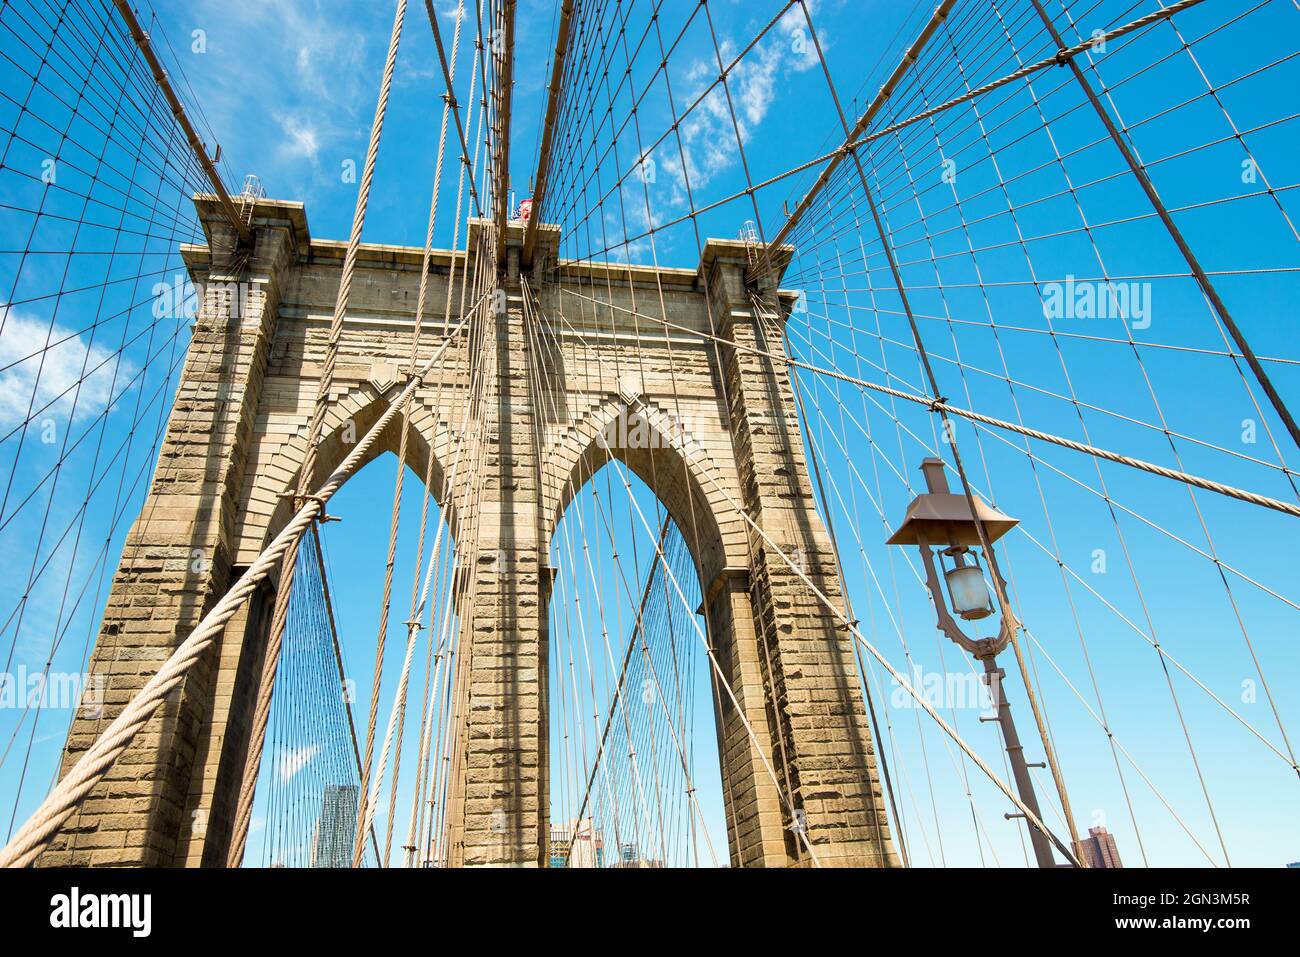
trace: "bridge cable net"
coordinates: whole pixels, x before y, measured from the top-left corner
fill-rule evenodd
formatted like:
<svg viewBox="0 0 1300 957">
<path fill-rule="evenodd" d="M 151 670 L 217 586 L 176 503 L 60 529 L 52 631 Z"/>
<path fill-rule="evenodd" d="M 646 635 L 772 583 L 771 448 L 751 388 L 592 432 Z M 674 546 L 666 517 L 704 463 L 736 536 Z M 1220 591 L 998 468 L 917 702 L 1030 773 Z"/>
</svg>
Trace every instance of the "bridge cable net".
<svg viewBox="0 0 1300 957">
<path fill-rule="evenodd" d="M 701 726 L 717 734 L 717 722 L 695 717 L 696 700 L 705 697 L 721 707 L 712 670 L 712 651 L 693 640 L 702 636 L 699 575 L 682 531 L 668 515 L 661 500 L 614 455 L 614 448 L 628 440 L 627 430 L 654 430 L 647 418 L 633 413 L 596 441 L 598 458 L 568 478 L 562 496 L 570 503 L 553 536 L 551 562 L 557 573 L 548 629 L 555 637 L 550 663 L 553 708 L 551 738 L 553 778 L 547 864 L 554 867 L 628 867 L 719 866 L 721 845 L 711 833 L 696 781 L 719 772 L 715 763 L 697 764 L 695 740 Z M 525 279 L 524 313 L 536 362 L 535 394 L 549 401 L 552 421 L 561 421 L 553 387 L 541 379 L 548 369 L 565 365 L 564 349 Z M 641 542 L 649 513 L 659 529 L 648 550 Z"/>
<path fill-rule="evenodd" d="M 836 548 L 837 597 L 828 596 L 723 488 L 711 489 L 744 524 L 752 546 L 785 563 L 844 627 L 876 743 L 889 828 L 904 864 L 1029 863 L 1031 829 L 1049 835 L 1059 863 L 1078 861 L 1082 826 L 1104 822 L 1149 862 L 1231 864 L 1248 801 L 1226 783 L 1244 773 L 1275 789 L 1300 776 L 1288 734 L 1297 710 L 1276 675 L 1295 605 L 1279 533 L 1295 513 L 1293 342 L 1266 317 L 1295 290 L 1294 168 L 1283 151 L 1296 121 L 1276 92 L 1296 81 L 1296 55 L 1283 40 L 1298 14 L 1289 3 L 1003 2 L 916 4 L 877 67 L 842 73 L 818 3 L 796 0 L 750 22 L 718 22 L 708 5 L 565 3 L 557 17 L 552 87 L 525 250 L 541 223 L 559 226 L 559 254 L 540 273 L 565 284 L 553 295 L 523 282 L 522 308 L 538 439 L 562 421 L 546 362 L 614 382 L 644 372 L 639 336 L 668 342 L 668 378 L 731 346 L 717 314 L 700 330 L 672 322 L 662 281 L 647 297 L 633 267 L 696 266 L 709 236 L 742 234 L 764 356 L 788 367 L 818 510 Z M 440 489 L 427 474 L 397 688 L 381 695 L 404 468 L 398 467 L 369 713 L 360 746 L 351 865 L 440 866 L 452 860 L 448 785 L 461 771 L 460 622 L 472 621 L 477 581 L 457 543 L 476 541 L 488 447 L 479 428 L 498 408 L 493 294 L 508 214 L 514 4 L 460 6 L 450 45 L 426 2 L 446 92 L 425 261 L 430 256 L 446 138 L 457 155 L 456 242 L 481 249 L 442 304 L 419 301 L 412 371 L 426 307 L 443 310 L 441 343 L 323 488 L 299 487 L 296 517 L 67 775 L 0 858 L 28 864 L 255 586 L 276 567 L 325 600 L 302 536 L 390 422 L 407 442 L 410 396 L 449 389 L 448 361 L 464 347 L 483 357 L 452 416 L 460 426 Z M 550 863 L 571 866 L 720 863 L 731 807 L 702 807 L 697 731 L 714 747 L 706 714 L 734 703 L 700 604 L 701 515 L 676 517 L 613 455 L 565 480 L 569 507 L 552 541 Z M 998 727 L 983 721 L 976 663 L 944 642 L 916 555 L 883 544 L 919 491 L 917 464 L 940 457 L 955 487 L 1021 519 L 996 550 L 980 526 L 997 612 L 1014 623 L 1006 680 L 1033 723 L 1028 746 L 1043 762 L 1041 821 L 1012 788 Z M 27 249 L 6 252 L 13 278 L 4 321 L 40 308 L 45 345 L 11 361 L 41 364 L 53 343 L 82 341 L 83 369 L 64 390 L 89 391 L 95 327 L 64 330 L 52 308 L 86 289 L 19 284 L 38 256 L 107 256 L 103 300 L 170 268 L 177 241 L 203 241 L 187 201 L 205 173 L 164 113 L 156 134 L 128 140 L 139 154 L 170 143 L 156 191 L 174 204 L 133 226 L 135 264 L 79 239 L 86 208 L 120 210 L 149 177 L 132 163 L 116 208 L 94 180 L 81 196 L 5 160 L 6 213 L 28 225 Z M 23 151 L 83 117 L 107 67 L 55 54 L 72 40 L 49 17 L 11 4 L 0 23 L 25 37 L 32 102 L 8 125 L 9 147 Z M 246 830 L 255 800 L 277 808 L 279 842 L 299 859 L 312 809 L 276 790 L 274 749 L 301 738 L 276 720 L 298 693 L 327 700 L 323 634 L 314 629 L 312 692 L 297 669 L 271 670 L 260 697 L 272 733 L 250 753 L 241 800 Z M 781 82 L 805 93 L 828 122 L 780 149 L 762 149 L 770 88 Z M 48 483 L 18 460 L 44 387 L 34 372 L 7 479 L 53 512 L 59 459 Z M 86 29 L 120 44 L 123 83 L 157 91 L 106 4 L 81 4 Z M 787 821 L 791 856 L 817 866 L 818 850 L 798 825 L 797 794 L 783 767 L 763 761 Z M 683 405 L 662 411 L 633 401 L 628 410 L 669 441 L 686 445 Z M 141 441 L 107 390 L 94 423 Z M 404 836 L 397 809 L 402 763 L 416 770 Z M 599 344 L 605 332 L 630 321 L 633 342 L 616 351 Z M 102 597 L 78 606 L 88 648 Z M 39 570 L 14 605 L 12 647 Z M 58 86 L 76 62 L 88 100 Z M 109 526 L 98 581 L 120 551 Z M 120 165 L 110 127 L 97 155 Z M 163 375 L 158 359 L 141 354 L 135 372 Z M 153 407 L 158 438 L 170 394 Z M 110 320 L 133 314 L 126 298 Z"/>
<path fill-rule="evenodd" d="M 127 535 L 151 487 L 185 480 L 177 466 L 154 467 L 204 295 L 222 297 L 227 291 L 196 288 L 188 279 L 182 247 L 206 242 L 191 197 L 211 186 L 144 57 L 109 2 L 45 3 L 15 2 L 0 10 L 3 86 L 0 108 L 0 230 L 0 467 L 4 488 L 0 505 L 0 550 L 11 570 L 0 593 L 5 707 L 0 722 L 0 764 L 6 837 L 10 837 L 60 773 L 59 751 L 41 745 L 65 736 L 60 723 L 75 711 L 107 725 L 102 677 L 90 676 L 87 665 L 113 568 L 133 548 Z M 171 64 L 175 58 L 156 19 L 146 16 L 160 58 Z M 217 142 L 198 109 L 190 117 L 210 145 Z M 196 552 L 187 560 L 208 563 L 214 556 Z M 185 416 L 184 396 L 174 414 Z"/>
<path fill-rule="evenodd" d="M 1078 640 L 1076 652 L 1042 643 L 1028 613 L 1017 676 L 1028 691 L 1051 679 L 1053 699 L 1086 713 L 1112 766 L 1110 827 L 1126 826 L 1145 861 L 1140 812 L 1179 829 L 1194 860 L 1231 863 L 1199 737 L 1227 723 L 1245 737 L 1273 779 L 1296 775 L 1287 722 L 1251 619 L 1270 637 L 1297 606 L 1276 573 L 1284 558 L 1220 543 L 1238 507 L 1191 491 L 1152 502 L 1141 479 L 1102 461 L 1140 468 L 1295 515 L 1287 410 L 1273 381 L 1289 382 L 1291 344 L 1252 315 L 1250 350 L 1233 311 L 1267 309 L 1249 284 L 1267 286 L 1266 300 L 1294 289 L 1293 183 L 1280 144 L 1295 119 L 1274 96 L 1249 96 L 1295 72 L 1295 52 L 1254 36 L 1295 17 L 1288 5 L 1112 4 L 944 4 L 916 15 L 920 39 L 866 107 L 872 117 L 856 130 L 849 114 L 818 157 L 794 169 L 750 169 L 743 96 L 746 57 L 761 60 L 764 42 L 826 78 L 829 98 L 843 111 L 810 10 L 788 4 L 744 46 L 720 47 L 679 86 L 667 52 L 686 48 L 691 30 L 713 30 L 704 4 L 679 19 L 614 13 L 570 42 L 593 51 L 584 71 L 571 61 L 547 182 L 537 221 L 561 223 L 560 271 L 569 262 L 660 264 L 660 249 L 702 244 L 721 212 L 752 218 L 757 276 L 778 252 L 764 241 L 778 234 L 795 252 L 779 284 L 795 294 L 770 312 L 786 316 L 780 336 L 801 398 L 802 432 L 825 478 L 818 505 L 837 535 L 848 590 L 898 648 L 909 673 L 954 673 L 942 647 L 915 649 L 929 622 L 900 620 L 909 579 L 925 587 L 914 558 L 880 546 L 916 489 L 914 466 L 924 455 L 965 452 L 964 487 L 992 502 L 1031 489 L 1008 549 L 1017 566 L 1043 567 L 1031 595 L 1007 594 Z M 1174 806 L 1129 748 L 1103 694 L 1105 671 L 1146 675 L 1169 699 L 1167 734 L 1180 742 L 1201 807 Z M 913 749 L 927 780 L 913 792 L 898 826 L 920 837 L 929 863 L 947 859 L 935 804 L 933 772 L 919 720 Z M 1166 638 L 1160 620 L 1183 621 L 1181 581 L 1202 580 L 1217 623 L 1207 633 L 1235 636 L 1232 650 Z M 1192 375 L 1214 383 L 1236 404 L 1211 435 L 1197 397 L 1161 402 L 1161 388 Z M 605 288 L 565 293 L 564 308 L 626 310 Z M 736 188 L 704 196 L 720 153 L 744 168 Z M 999 421 L 954 431 L 949 394 Z M 988 864 L 997 852 L 971 797 L 974 848 Z M 1202 258 L 1220 248 L 1251 251 L 1220 265 L 1198 259 L 1181 231 L 1195 229 Z M 1038 693 L 1042 749 L 1055 761 L 1047 694 Z M 650 297 L 635 318 L 684 333 Z M 1155 581 L 1134 551 L 1166 545 Z M 1153 302 L 1169 310 L 1164 339 L 1149 334 Z M 968 764 L 948 751 L 959 789 L 971 795 Z M 1232 653 L 1235 681 L 1216 681 L 1216 656 Z M 1092 539 L 1072 557 L 1061 546 L 1063 530 Z M 798 218 L 772 214 L 772 195 L 784 191 Z M 1266 252 L 1241 231 L 1246 220 L 1274 241 Z M 1213 195 L 1193 172 L 1220 165 Z M 873 391 L 905 390 L 919 412 Z M 1103 461 L 1052 454 L 1064 433 L 1066 446 Z M 882 738 L 898 754 L 894 713 Z M 1118 655 L 1096 635 L 1127 639 Z M 1098 514 L 1094 526 L 1078 520 L 1081 506 Z M 819 185 L 815 175 L 833 160 L 838 168 Z M 1217 232 L 1241 238 L 1205 246 Z M 1141 181 L 1171 189 L 1146 195 Z M 1056 824 L 1071 831 L 1058 801 Z M 1147 736 L 1142 718 L 1127 734 Z"/>
<path fill-rule="evenodd" d="M 299 549 L 265 749 L 269 757 L 261 769 L 253 818 L 263 824 L 253 839 L 261 846 L 248 863 L 264 867 L 351 867 L 353 852 L 352 832 L 358 805 L 360 753 L 356 750 L 350 703 L 336 651 L 336 629 L 328 596 L 324 562 L 313 528 Z M 377 849 L 373 843 L 369 847 L 372 865 Z"/>
</svg>

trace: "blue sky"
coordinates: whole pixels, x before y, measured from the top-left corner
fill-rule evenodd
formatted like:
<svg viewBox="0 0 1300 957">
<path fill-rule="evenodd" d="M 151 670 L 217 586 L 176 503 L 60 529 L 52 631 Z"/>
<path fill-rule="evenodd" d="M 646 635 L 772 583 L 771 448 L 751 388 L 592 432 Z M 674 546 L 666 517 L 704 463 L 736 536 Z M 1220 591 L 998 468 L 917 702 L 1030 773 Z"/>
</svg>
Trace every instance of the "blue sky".
<svg viewBox="0 0 1300 957">
<path fill-rule="evenodd" d="M 956 435 L 976 489 L 1023 523 L 999 545 L 1080 827 L 1103 823 L 1116 834 L 1125 863 L 1152 863 L 1201 866 L 1208 862 L 1165 805 L 1170 805 L 1215 861 L 1224 862 L 1185 738 L 1184 722 L 1234 864 L 1276 865 L 1300 857 L 1294 810 L 1298 777 L 1224 706 L 1281 746 L 1245 633 L 1269 682 L 1288 733 L 1300 717 L 1294 571 L 1287 518 L 1111 465 L 1100 469 L 1115 511 L 1098 494 L 1098 470 L 1076 452 L 1014 443 L 961 422 Z M 967 407 L 1094 443 L 1294 502 L 1296 494 L 1276 464 L 1267 428 L 1293 460 L 1272 412 L 1259 413 L 1228 358 L 1159 346 L 1223 350 L 1223 338 L 1170 241 L 1132 183 L 1064 72 L 1051 70 L 1010 94 L 982 99 L 1000 167 L 994 172 L 972 111 L 871 145 L 872 176 L 944 395 Z M 1294 4 L 1274 0 L 1194 49 L 1221 95 L 1186 100 L 1205 87 L 1168 26 L 1096 60 L 1094 79 L 1118 82 L 1110 107 L 1135 127 L 1132 141 L 1151 173 L 1178 222 L 1260 356 L 1294 358 L 1297 241 L 1282 212 L 1300 221 L 1291 190 L 1215 205 L 1206 201 L 1259 191 L 1242 180 L 1242 159 L 1252 156 L 1275 188 L 1296 184 L 1298 139 L 1287 95 L 1297 80 Z M 356 188 L 340 174 L 363 158 L 392 5 L 298 0 L 158 1 L 157 17 L 221 150 L 228 183 L 255 172 L 271 196 L 304 201 L 314 236 L 343 239 L 351 221 Z M 945 448 L 928 413 L 803 374 L 806 425 L 830 482 L 830 513 L 862 633 L 908 674 L 961 674 L 968 666 L 935 629 L 910 556 L 882 544 L 919 486 L 919 459 Z M 925 390 L 898 303 L 869 215 L 843 207 L 811 213 L 786 284 L 806 291 L 809 312 L 790 319 L 789 348 L 803 360 L 913 392 Z M 688 210 L 676 144 L 647 152 L 672 119 L 658 91 L 639 111 L 640 130 L 594 136 L 606 160 L 570 163 L 600 181 L 582 192 L 552 191 L 552 208 L 565 225 L 563 254 L 694 267 L 699 251 L 689 222 L 624 246 L 621 240 Z M 1022 840 L 991 787 L 876 670 L 876 695 L 913 863 L 1023 863 Z M 750 181 L 758 182 L 836 146 L 842 137 L 820 64 L 787 17 L 745 59 L 731 82 Z M 422 4 L 411 4 L 365 239 L 418 246 L 423 241 L 443 89 Z M 330 508 L 348 519 L 324 531 L 336 608 L 364 714 L 383 566 L 382 535 L 396 463 L 385 456 L 347 485 Z M 930 11 L 928 2 L 810 3 L 832 77 L 851 123 Z M 556 5 L 524 0 L 518 4 L 512 182 L 521 197 L 533 172 Z M 679 112 L 771 16 L 767 4 L 711 3 L 712 31 L 692 19 L 668 70 Z M 743 190 L 747 182 L 726 104 L 711 95 L 682 128 L 696 207 Z M 1064 317 L 1047 336 L 1038 280 L 1099 276 L 1148 281 L 1151 323 Z M 743 198 L 699 217 L 699 235 L 734 237 L 743 221 L 757 218 L 769 239 L 814 173 L 760 191 L 758 212 Z M 725 836 L 708 706 L 695 710 L 700 801 L 716 841 Z M 998 76 L 1008 46 L 986 15 L 956 40 L 976 82 Z M 994 729 L 960 706 L 944 712 L 996 768 L 1003 768 Z M 1195 38 L 1253 4 L 1206 3 L 1177 20 Z M 1079 29 L 1128 22 L 1155 3 L 1084 5 Z M 651 546 L 616 488 L 608 502 L 620 543 L 639 539 L 642 572 Z M 605 201 L 597 200 L 644 153 L 655 160 L 656 181 Z M 64 715 L 42 723 L 31 780 L 48 781 Z M 73 671 L 98 612 L 88 598 L 60 661 Z M 1112 751 L 1098 725 L 1090 665 L 1114 733 L 1140 770 Z M 1042 758 L 1022 686 L 1008 690 L 1033 759 Z M 27 624 L 16 655 L 40 667 L 47 625 Z M 1267 369 L 1293 406 L 1300 398 L 1297 365 L 1270 361 Z M 1004 3 L 1017 43 L 1046 56 L 1017 3 Z M 961 92 L 960 80 L 936 71 L 923 93 L 928 106 Z M 396 582 L 411 580 L 415 522 L 403 524 Z M 382 715 L 401 660 L 400 624 L 391 632 Z M 668 0 L 660 15 L 666 37 L 691 14 L 693 4 Z M 449 244 L 455 190 L 444 188 L 438 243 Z M 1174 432 L 1173 448 L 1163 433 L 1097 410 L 1116 410 Z M 0 781 L 5 812 L 18 788 L 6 762 Z M 116 369 L 127 380 L 146 364 L 134 351 Z M 1015 242 L 1008 201 L 1031 248 L 1028 260 Z M 1187 671 L 1162 668 L 1152 635 Z M 419 515 L 418 482 L 407 482 L 406 515 Z M 16 550 L 35 530 L 12 528 L 4 546 Z M 88 408 L 115 393 L 91 379 Z M 1049 777 L 1036 771 L 1040 800 L 1051 805 Z M 1054 119 L 1050 143 L 1039 130 L 1039 108 Z M 23 327 L 15 309 L 0 355 Z M 647 53 L 634 58 L 639 78 L 658 60 Z M 77 503 L 63 491 L 53 505 L 74 515 Z M 1027 331 L 990 331 L 989 316 Z M 1218 554 L 1230 585 L 1199 550 Z M 19 820 L 37 796 L 25 785 Z M 88 539 L 109 531 L 93 514 Z M 941 178 L 947 158 L 955 161 L 955 182 Z M 626 115 L 626 93 L 617 94 L 614 117 Z M 919 92 L 894 118 L 919 110 Z M 981 817 L 972 824 L 967 780 Z M 453 23 L 439 0 L 448 45 Z M 1224 111 L 1245 134 L 1234 141 Z M 11 607 L 22 589 L 0 589 Z M 128 394 L 149 396 L 147 377 Z M 180 359 L 165 337 L 164 361 Z M 5 740 L 14 712 L 0 714 Z"/>
</svg>

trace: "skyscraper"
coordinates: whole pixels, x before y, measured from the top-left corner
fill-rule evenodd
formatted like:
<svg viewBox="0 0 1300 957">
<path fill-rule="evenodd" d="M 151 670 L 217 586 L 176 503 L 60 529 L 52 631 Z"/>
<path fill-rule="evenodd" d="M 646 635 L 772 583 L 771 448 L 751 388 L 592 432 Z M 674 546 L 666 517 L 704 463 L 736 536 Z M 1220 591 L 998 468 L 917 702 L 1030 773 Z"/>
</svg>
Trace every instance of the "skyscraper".
<svg viewBox="0 0 1300 957">
<path fill-rule="evenodd" d="M 344 868 L 352 865 L 358 810 L 358 789 L 356 785 L 327 785 L 324 790 L 321 815 L 319 820 L 313 853 L 312 866 L 318 868 Z"/>
<path fill-rule="evenodd" d="M 1115 840 L 1105 827 L 1089 828 L 1088 837 L 1080 841 L 1087 866 L 1093 868 L 1123 868 Z"/>
</svg>

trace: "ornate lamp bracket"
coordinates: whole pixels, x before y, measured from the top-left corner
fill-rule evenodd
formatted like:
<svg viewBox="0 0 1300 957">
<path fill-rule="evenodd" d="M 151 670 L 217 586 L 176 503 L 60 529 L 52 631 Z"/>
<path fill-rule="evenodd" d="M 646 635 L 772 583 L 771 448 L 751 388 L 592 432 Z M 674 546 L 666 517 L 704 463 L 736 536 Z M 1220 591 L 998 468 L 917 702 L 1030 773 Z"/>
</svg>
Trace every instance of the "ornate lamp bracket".
<svg viewBox="0 0 1300 957">
<path fill-rule="evenodd" d="M 931 545 L 922 533 L 918 533 L 918 544 L 925 569 L 927 585 L 933 599 L 937 617 L 937 627 L 949 638 L 978 659 L 995 657 L 1009 644 L 1019 622 L 1005 605 L 1001 606 L 1001 622 L 998 636 L 994 638 L 973 639 L 967 636 L 949 611 L 944 594 L 944 587 L 936 568 Z M 1005 595 L 1006 584 L 999 576 L 1000 592 Z"/>
</svg>

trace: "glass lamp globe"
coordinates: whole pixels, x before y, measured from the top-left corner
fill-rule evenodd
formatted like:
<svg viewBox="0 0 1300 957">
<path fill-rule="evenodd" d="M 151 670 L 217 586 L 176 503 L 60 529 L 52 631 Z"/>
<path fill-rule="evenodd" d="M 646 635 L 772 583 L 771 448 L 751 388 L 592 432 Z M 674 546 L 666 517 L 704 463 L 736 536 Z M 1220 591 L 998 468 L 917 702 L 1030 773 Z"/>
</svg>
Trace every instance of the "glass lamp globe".
<svg viewBox="0 0 1300 957">
<path fill-rule="evenodd" d="M 958 558 L 958 564 L 944 573 L 954 610 L 961 619 L 974 621 L 985 618 L 993 613 L 991 597 L 982 572 L 978 566 L 965 564 Z"/>
</svg>

